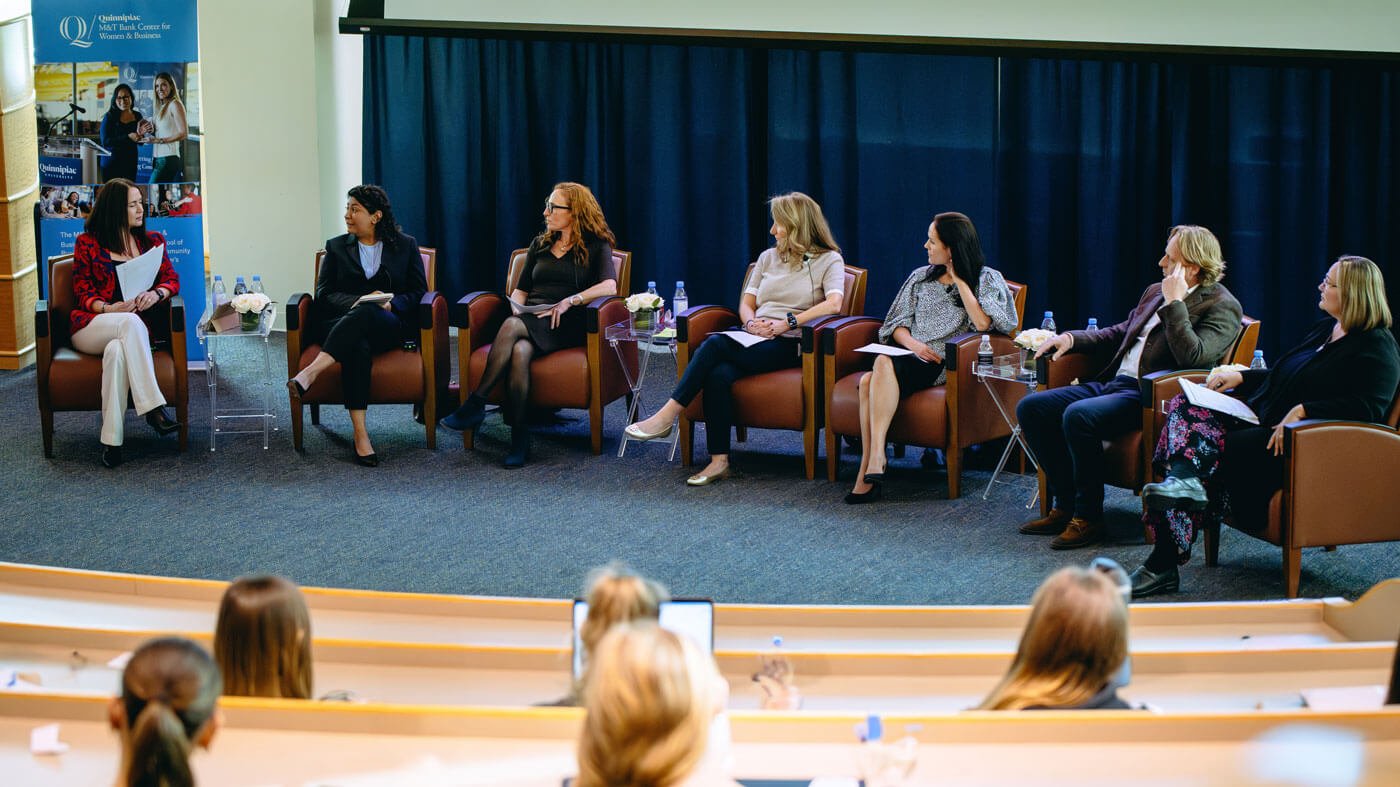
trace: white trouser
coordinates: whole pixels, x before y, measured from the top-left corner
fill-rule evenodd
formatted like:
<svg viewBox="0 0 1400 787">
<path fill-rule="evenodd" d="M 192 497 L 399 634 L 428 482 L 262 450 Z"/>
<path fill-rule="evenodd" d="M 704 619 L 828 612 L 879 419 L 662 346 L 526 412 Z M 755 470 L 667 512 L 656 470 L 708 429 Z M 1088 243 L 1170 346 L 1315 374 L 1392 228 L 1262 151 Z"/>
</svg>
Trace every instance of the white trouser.
<svg viewBox="0 0 1400 787">
<path fill-rule="evenodd" d="M 137 313 L 109 313 L 96 315 L 88 325 L 72 335 L 73 347 L 81 352 L 93 355 L 101 354 L 103 359 L 101 441 L 104 445 L 119 446 L 123 443 L 123 424 L 129 392 L 137 413 L 143 414 L 167 403 L 157 384 L 147 328 Z"/>
</svg>

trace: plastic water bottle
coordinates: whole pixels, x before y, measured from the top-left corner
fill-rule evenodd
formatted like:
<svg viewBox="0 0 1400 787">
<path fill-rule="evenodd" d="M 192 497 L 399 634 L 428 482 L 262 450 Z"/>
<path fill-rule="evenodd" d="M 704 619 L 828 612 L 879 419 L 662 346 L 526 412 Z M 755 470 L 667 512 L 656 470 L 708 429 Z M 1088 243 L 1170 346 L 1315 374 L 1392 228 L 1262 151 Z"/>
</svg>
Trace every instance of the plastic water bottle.
<svg viewBox="0 0 1400 787">
<path fill-rule="evenodd" d="M 675 315 L 678 315 L 688 308 L 688 296 L 685 290 L 683 281 L 677 280 L 676 287 L 672 303 L 672 308 Z"/>
<path fill-rule="evenodd" d="M 1098 322 L 1096 318 L 1092 317 L 1088 319 L 1087 330 L 1098 330 Z"/>
<path fill-rule="evenodd" d="M 229 300 L 225 284 L 221 275 L 215 275 L 212 287 L 212 297 L 213 305 L 217 306 L 227 302 Z"/>
<path fill-rule="evenodd" d="M 783 638 L 775 635 L 772 639 L 772 647 L 760 653 L 760 670 L 754 677 L 754 681 L 759 683 L 763 694 L 760 705 L 765 710 L 799 710 L 802 703 L 802 698 L 794 683 L 794 670 L 791 662 L 783 651 Z"/>
<path fill-rule="evenodd" d="M 1045 311 L 1043 320 L 1040 327 L 1053 333 L 1057 333 L 1057 330 L 1052 311 Z"/>
<path fill-rule="evenodd" d="M 657 295 L 656 282 L 654 281 L 648 281 L 647 286 L 647 293 L 653 295 Z"/>
<path fill-rule="evenodd" d="M 236 281 L 233 293 L 235 296 L 249 292 L 243 276 L 240 275 L 236 277 Z"/>
<path fill-rule="evenodd" d="M 253 293 L 261 294 L 265 294 L 264 286 L 259 275 L 254 275 L 252 278 L 252 282 L 249 291 Z"/>
<path fill-rule="evenodd" d="M 1262 350 L 1255 350 L 1250 365 L 1251 370 L 1262 370 L 1267 369 Z"/>
<path fill-rule="evenodd" d="M 977 351 L 977 368 L 983 374 L 990 374 L 992 371 L 994 355 L 989 335 L 984 334 L 981 338 Z"/>
</svg>

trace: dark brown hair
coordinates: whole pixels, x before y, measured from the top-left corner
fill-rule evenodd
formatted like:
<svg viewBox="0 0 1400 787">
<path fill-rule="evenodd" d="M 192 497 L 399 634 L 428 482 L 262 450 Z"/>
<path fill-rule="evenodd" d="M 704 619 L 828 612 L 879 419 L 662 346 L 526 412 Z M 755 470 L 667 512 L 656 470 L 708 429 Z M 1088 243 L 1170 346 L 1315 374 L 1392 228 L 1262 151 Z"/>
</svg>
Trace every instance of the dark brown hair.
<svg viewBox="0 0 1400 787">
<path fill-rule="evenodd" d="M 402 235 L 402 230 L 393 213 L 388 196 L 381 186 L 370 184 L 360 184 L 348 190 L 347 196 L 359 202 L 368 213 L 382 212 L 381 219 L 374 225 L 376 241 L 382 241 L 389 247 L 397 244 Z"/>
<path fill-rule="evenodd" d="M 85 231 L 93 236 L 101 247 L 109 251 L 125 253 L 127 235 L 134 239 L 139 250 L 143 252 L 149 249 L 152 244 L 145 229 L 144 220 L 141 226 L 133 228 L 128 225 L 127 205 L 129 190 L 138 186 L 131 181 L 123 178 L 115 178 L 106 182 L 98 192 L 84 226 Z"/>
<path fill-rule="evenodd" d="M 219 669 L 204 649 L 188 639 L 171 637 L 148 641 L 136 650 L 123 672 L 120 699 L 125 715 L 125 770 L 120 783 L 132 787 L 192 787 L 194 779 L 189 763 L 189 756 L 201 732 L 215 714 L 221 685 Z"/>
<path fill-rule="evenodd" d="M 214 639 L 215 658 L 224 676 L 224 691 L 226 695 L 303 699 L 311 698 L 313 682 L 310 620 L 305 600 L 296 584 L 280 576 L 263 575 L 238 578 L 226 589 L 220 604 Z"/>
<path fill-rule="evenodd" d="M 974 224 L 966 215 L 956 212 L 944 212 L 936 215 L 933 220 L 934 230 L 942 244 L 949 249 L 955 274 L 966 283 L 976 292 L 982 269 L 985 265 L 985 257 Z"/>
</svg>

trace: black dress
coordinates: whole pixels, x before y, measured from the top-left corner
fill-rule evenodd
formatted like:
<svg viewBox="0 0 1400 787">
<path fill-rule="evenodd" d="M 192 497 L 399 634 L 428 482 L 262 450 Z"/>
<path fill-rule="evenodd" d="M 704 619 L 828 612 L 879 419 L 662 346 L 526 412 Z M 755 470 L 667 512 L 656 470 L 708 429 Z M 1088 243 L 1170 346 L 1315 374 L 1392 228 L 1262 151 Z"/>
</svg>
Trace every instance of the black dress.
<svg viewBox="0 0 1400 787">
<path fill-rule="evenodd" d="M 586 264 L 580 266 L 577 246 L 558 259 L 550 251 L 551 241 L 537 242 L 532 245 L 516 288 L 527 293 L 526 305 L 554 304 L 566 299 L 604 280 L 617 278 L 612 261 L 612 248 L 606 240 L 594 239 L 585 243 L 588 254 Z M 584 345 L 586 333 L 585 311 L 582 306 L 574 306 L 565 313 L 557 328 L 551 329 L 549 317 L 521 316 L 539 356 L 561 349 Z"/>
</svg>

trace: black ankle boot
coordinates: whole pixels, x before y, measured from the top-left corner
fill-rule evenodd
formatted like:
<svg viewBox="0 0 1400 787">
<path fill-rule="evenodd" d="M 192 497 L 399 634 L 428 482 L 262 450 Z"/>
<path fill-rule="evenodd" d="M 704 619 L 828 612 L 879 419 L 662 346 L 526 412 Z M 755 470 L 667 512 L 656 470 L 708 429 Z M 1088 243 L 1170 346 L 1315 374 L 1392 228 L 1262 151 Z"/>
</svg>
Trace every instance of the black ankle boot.
<svg viewBox="0 0 1400 787">
<path fill-rule="evenodd" d="M 523 467 L 528 459 L 531 441 L 530 433 L 527 427 L 523 425 L 517 425 L 512 428 L 511 450 L 504 459 L 503 467 L 513 469 Z"/>
<path fill-rule="evenodd" d="M 463 404 L 452 413 L 439 422 L 450 429 L 458 431 L 467 431 L 476 429 L 483 421 L 486 415 L 485 408 L 487 402 L 485 398 L 473 392 Z"/>
</svg>

